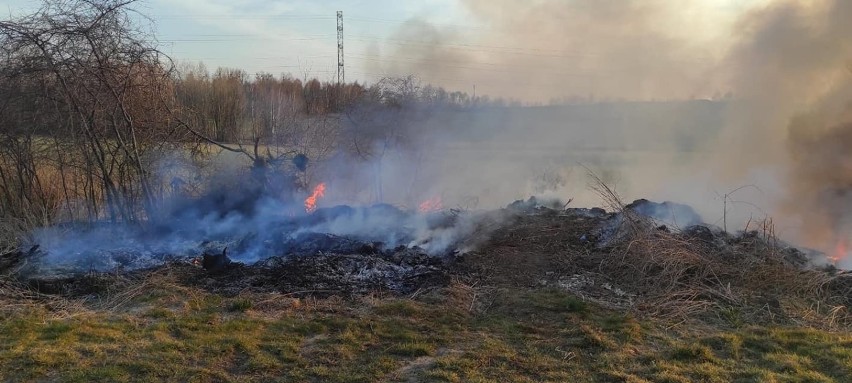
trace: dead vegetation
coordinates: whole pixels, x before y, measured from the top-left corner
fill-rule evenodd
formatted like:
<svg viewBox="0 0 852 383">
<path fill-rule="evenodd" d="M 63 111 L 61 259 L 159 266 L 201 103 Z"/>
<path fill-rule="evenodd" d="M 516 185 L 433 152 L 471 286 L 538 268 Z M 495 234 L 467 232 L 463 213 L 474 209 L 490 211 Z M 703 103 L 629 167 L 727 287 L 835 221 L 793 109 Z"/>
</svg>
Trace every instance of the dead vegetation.
<svg viewBox="0 0 852 383">
<path fill-rule="evenodd" d="M 667 232 L 642 230 L 630 232 L 626 238 L 607 251 L 593 254 L 599 262 L 599 270 L 646 298 L 636 306 L 637 310 L 656 316 L 685 318 L 710 311 L 735 312 L 743 316 L 739 321 L 750 322 L 768 319 L 774 322 L 780 319 L 803 320 L 805 315 L 789 306 L 785 309 L 783 305 L 806 302 L 823 308 L 826 316 L 823 325 L 850 324 L 848 315 L 837 316 L 851 303 L 839 286 L 850 280 L 848 275 L 816 270 L 804 270 L 786 261 L 781 253 L 785 250 L 756 235 L 725 236 L 721 245 L 705 243 L 701 240 Z"/>
<path fill-rule="evenodd" d="M 769 321 L 773 323 L 789 322 L 828 327 L 851 325 L 852 319 L 847 308 L 852 302 L 848 293 L 852 282 L 852 275 L 834 270 L 806 267 L 806 257 L 796 249 L 783 245 L 775 236 L 771 222 L 763 223 L 761 231 L 748 231 L 738 234 L 682 231 L 677 233 L 661 230 L 627 209 L 621 209 L 623 237 L 604 251 L 595 252 L 593 256 L 599 265 L 599 270 L 644 298 L 637 305 L 636 310 L 657 317 L 686 319 L 697 315 L 714 314 L 735 324 Z M 620 204 L 617 195 L 610 190 L 607 198 Z"/>
<path fill-rule="evenodd" d="M 537 207 L 499 230 L 488 244 L 465 257 L 463 263 L 470 265 L 484 285 L 528 287 L 553 286 L 565 289 L 589 302 L 649 318 L 661 319 L 673 324 L 701 321 L 709 324 L 739 327 L 751 323 L 771 323 L 833 329 L 848 329 L 852 322 L 849 308 L 852 303 L 852 274 L 828 267 L 813 267 L 803 253 L 782 243 L 775 236 L 770 222 L 761 225 L 760 229 L 733 234 L 700 226 L 673 231 L 629 209 L 612 189 L 599 181 L 595 188 L 614 212 L 606 213 L 582 209 L 557 210 Z"/>
</svg>

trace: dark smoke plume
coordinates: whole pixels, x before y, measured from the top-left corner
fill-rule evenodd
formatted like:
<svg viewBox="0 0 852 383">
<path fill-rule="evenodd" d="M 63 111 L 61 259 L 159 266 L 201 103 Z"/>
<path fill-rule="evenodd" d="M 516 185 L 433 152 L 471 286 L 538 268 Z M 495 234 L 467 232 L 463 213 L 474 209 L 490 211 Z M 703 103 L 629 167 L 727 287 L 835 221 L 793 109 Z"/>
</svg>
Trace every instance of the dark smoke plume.
<svg viewBox="0 0 852 383">
<path fill-rule="evenodd" d="M 782 196 L 776 213 L 783 219 L 799 221 L 798 240 L 804 244 L 832 252 L 837 241 L 845 241 L 852 236 L 852 156 L 852 74 L 850 66 L 852 51 L 852 2 L 837 0 L 806 2 L 778 2 L 744 15 L 735 31 L 743 38 L 729 57 L 729 63 L 734 70 L 733 82 L 738 85 L 743 100 L 733 119 L 736 123 L 729 129 L 730 139 L 739 135 L 740 163 L 749 166 L 781 166 L 784 180 Z"/>
</svg>

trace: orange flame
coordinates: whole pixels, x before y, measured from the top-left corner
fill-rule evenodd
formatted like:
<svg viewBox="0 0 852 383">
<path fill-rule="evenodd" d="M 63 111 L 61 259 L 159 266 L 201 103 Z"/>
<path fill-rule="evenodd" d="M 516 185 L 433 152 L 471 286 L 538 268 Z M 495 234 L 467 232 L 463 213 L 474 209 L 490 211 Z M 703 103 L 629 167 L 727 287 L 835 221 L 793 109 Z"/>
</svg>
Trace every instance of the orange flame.
<svg viewBox="0 0 852 383">
<path fill-rule="evenodd" d="M 314 189 L 311 195 L 305 199 L 304 203 L 306 212 L 311 213 L 317 209 L 316 204 L 318 199 L 324 197 L 326 187 L 324 183 L 319 183 Z"/>
<path fill-rule="evenodd" d="M 440 196 L 436 196 L 426 200 L 422 202 L 418 205 L 418 211 L 422 213 L 431 212 L 437 211 L 443 209 L 442 201 Z"/>
<path fill-rule="evenodd" d="M 847 248 L 848 247 L 846 239 L 841 239 L 837 241 L 834 253 L 827 258 L 831 261 L 836 265 L 839 261 L 843 259 L 848 255 Z"/>
</svg>

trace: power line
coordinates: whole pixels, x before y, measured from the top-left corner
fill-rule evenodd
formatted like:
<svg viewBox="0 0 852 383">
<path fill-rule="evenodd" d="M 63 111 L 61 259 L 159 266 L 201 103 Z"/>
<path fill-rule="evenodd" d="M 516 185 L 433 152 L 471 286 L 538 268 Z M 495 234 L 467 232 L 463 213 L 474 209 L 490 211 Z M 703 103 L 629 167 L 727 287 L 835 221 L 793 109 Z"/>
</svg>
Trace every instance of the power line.
<svg viewBox="0 0 852 383">
<path fill-rule="evenodd" d="M 350 16 L 348 20 L 357 22 L 374 23 L 401 24 L 407 24 L 412 22 L 412 19 L 405 20 L 395 19 L 397 20 L 390 19 L 386 19 L 370 17 L 354 17 Z M 425 25 L 434 26 L 440 26 L 451 27 L 459 29 L 480 30 L 487 30 L 490 28 L 482 27 L 473 27 L 469 25 L 461 24 L 446 23 L 428 22 L 424 22 Z"/>
<path fill-rule="evenodd" d="M 383 42 L 388 44 L 404 46 L 438 47 L 468 51 L 474 51 L 492 53 L 539 57 L 564 58 L 598 58 L 607 56 L 602 53 L 555 50 L 474 44 L 452 43 L 435 43 L 424 41 L 389 38 L 385 38 L 377 36 L 357 35 L 350 35 L 348 39 L 358 42 Z M 160 42 L 200 43 L 219 42 L 248 41 L 268 40 L 266 41 L 313 41 L 326 39 L 336 36 L 326 34 L 297 37 L 284 39 L 271 37 L 263 37 L 251 34 L 188 34 L 183 36 L 200 38 L 183 38 L 159 39 Z M 675 62 L 692 63 L 706 61 L 707 58 L 696 57 L 690 60 L 675 60 Z"/>
<path fill-rule="evenodd" d="M 219 34 L 182 34 L 178 36 L 162 35 L 157 37 L 164 38 L 173 38 L 178 39 L 188 37 L 238 37 L 255 38 L 261 35 L 256 33 L 252 34 L 242 34 L 236 33 L 232 34 L 226 33 Z M 299 38 L 326 37 L 332 37 L 336 35 L 330 34 L 313 34 L 311 35 L 299 35 L 298 39 Z"/>
<path fill-rule="evenodd" d="M 422 41 L 387 38 L 383 38 L 375 36 L 360 36 L 356 35 L 349 37 L 353 40 L 363 42 L 382 42 L 387 44 L 405 46 L 439 47 L 467 51 L 471 51 L 529 56 L 564 58 L 597 57 L 602 55 L 591 53 L 581 53 L 573 52 L 568 55 L 566 51 L 554 50 L 546 50 L 527 48 L 491 46 L 471 44 L 437 43 Z M 559 54 L 544 54 L 547 52 Z"/>
<path fill-rule="evenodd" d="M 409 58 L 377 58 L 363 56 L 365 57 L 359 57 L 361 60 L 379 62 L 407 62 L 411 63 L 422 62 L 430 62 L 443 68 L 468 70 L 477 71 L 487 71 L 505 73 L 515 73 L 522 69 L 527 71 L 529 68 L 514 67 L 510 65 L 504 65 L 489 63 L 478 63 L 472 62 L 467 64 L 477 64 L 488 65 L 492 67 L 478 67 L 467 65 L 454 65 L 454 63 L 441 60 Z M 601 76 L 601 74 L 577 73 L 573 73 L 560 71 L 546 70 L 539 67 L 534 70 L 537 72 L 545 72 L 550 74 L 554 74 L 573 77 L 585 77 L 592 78 Z"/>
<path fill-rule="evenodd" d="M 274 15 L 252 14 L 226 14 L 228 15 L 218 14 L 167 14 L 163 15 L 151 15 L 154 20 L 162 19 L 166 20 L 171 19 L 194 19 L 211 20 L 226 19 L 230 20 L 235 19 L 245 20 L 264 19 L 289 20 L 300 21 L 333 20 L 334 17 L 323 15 Z"/>
<path fill-rule="evenodd" d="M 433 43 L 426 41 L 412 40 L 364 35 L 354 35 L 349 38 L 357 42 L 379 41 L 389 44 L 408 46 L 439 47 L 469 51 L 477 51 L 493 53 L 540 57 L 567 58 L 590 57 L 606 57 L 606 54 L 600 54 L 585 52 L 505 46 L 461 43 Z M 412 57 L 387 56 L 374 57 L 366 55 L 352 54 L 356 59 L 371 62 L 430 63 L 440 68 L 507 73 L 513 73 L 530 68 L 516 66 L 506 63 Z M 208 43 L 263 40 L 272 41 L 313 41 L 327 39 L 335 35 L 322 34 L 288 38 L 261 37 L 251 34 L 187 34 L 179 38 L 158 40 L 165 43 Z M 345 76 L 342 10 L 336 13 L 337 25 L 337 82 L 341 84 L 345 83 Z M 604 73 L 587 73 L 567 72 L 553 68 L 544 68 L 538 63 L 534 71 L 563 76 L 593 78 L 608 76 Z M 184 58 L 188 60 L 204 60 L 221 61 L 238 59 L 245 60 L 286 60 L 292 57 L 230 57 Z M 297 19 L 331 19 L 329 16 L 290 15 L 284 16 L 271 15 L 258 18 Z M 302 68 L 302 65 L 265 65 L 256 63 L 250 66 L 274 68 Z M 356 18 L 356 20 L 375 22 L 392 22 L 388 20 L 373 18 Z M 354 72 L 368 76 L 387 77 L 387 73 Z M 428 76 L 430 78 L 441 81 L 468 81 L 471 79 L 453 79 Z M 335 57 L 329 55 L 311 56 L 317 58 Z M 246 15 L 236 15 L 231 18 L 240 18 Z M 505 83 L 503 78 L 500 83 Z M 205 16 L 193 17 L 200 18 Z"/>
<path fill-rule="evenodd" d="M 504 86 L 516 86 L 520 88 L 535 89 L 552 89 L 552 86 L 531 84 L 529 81 L 523 80 L 507 81 L 507 78 L 501 77 L 498 83 L 492 84 L 497 87 Z M 424 76 L 433 81 L 439 81 L 454 82 L 460 84 L 458 89 L 461 91 L 466 92 L 466 90 L 462 90 L 464 84 L 470 81 L 470 78 L 435 76 Z M 380 73 L 374 72 L 356 72 L 353 73 L 375 80 L 380 80 L 386 77 L 392 77 L 400 75 L 399 73 L 389 72 L 384 72 Z M 485 88 L 489 88 L 486 84 Z"/>
<path fill-rule="evenodd" d="M 243 41 L 308 41 L 325 40 L 334 35 L 321 35 L 321 37 L 308 37 L 290 38 L 264 37 L 256 36 L 248 38 L 198 38 L 194 39 L 190 38 L 184 39 L 161 39 L 157 40 L 158 42 L 173 43 L 171 42 L 192 43 L 228 42 Z"/>
<path fill-rule="evenodd" d="M 336 56 L 330 55 L 306 55 L 304 56 L 301 55 L 297 56 L 288 56 L 266 57 L 247 57 L 243 56 L 237 57 L 232 56 L 224 57 L 203 57 L 183 56 L 179 59 L 188 60 L 232 60 L 236 59 L 245 60 L 276 60 L 289 61 L 301 59 L 322 58 L 331 58 Z M 191 52 L 173 52 L 176 54 L 187 54 Z"/>
<path fill-rule="evenodd" d="M 154 19 L 238 19 L 271 19 L 301 21 L 332 20 L 337 18 L 323 14 L 303 14 L 275 15 L 246 13 L 226 14 L 161 14 L 150 15 Z M 412 19 L 389 19 L 366 16 L 350 16 L 346 18 L 350 22 L 380 23 L 395 24 L 404 24 L 412 22 Z M 476 30 L 488 29 L 483 27 L 474 27 L 464 24 L 445 23 L 437 22 L 426 22 L 426 24 L 433 26 L 442 26 L 453 27 L 461 29 L 478 29 Z"/>
</svg>

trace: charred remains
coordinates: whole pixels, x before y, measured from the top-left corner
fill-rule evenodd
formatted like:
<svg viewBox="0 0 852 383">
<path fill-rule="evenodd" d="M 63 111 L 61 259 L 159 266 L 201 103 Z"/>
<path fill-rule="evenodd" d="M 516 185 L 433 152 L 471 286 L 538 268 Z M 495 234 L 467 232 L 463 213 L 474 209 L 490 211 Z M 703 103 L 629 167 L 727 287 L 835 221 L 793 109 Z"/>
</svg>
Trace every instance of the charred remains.
<svg viewBox="0 0 852 383">
<path fill-rule="evenodd" d="M 679 228 L 676 222 L 693 222 L 698 216 L 688 206 L 639 200 L 611 213 L 599 208 L 574 208 L 533 198 L 512 203 L 505 209 L 480 213 L 442 212 L 423 214 L 406 211 L 386 204 L 367 207 L 340 206 L 320 209 L 310 214 L 267 222 L 263 232 L 244 230 L 204 237 L 170 236 L 164 238 L 183 238 L 181 251 L 156 250 L 143 232 L 123 232 L 124 238 L 113 243 L 136 246 L 107 248 L 76 259 L 80 262 L 100 260 L 85 270 L 84 263 L 66 264 L 64 268 L 44 262 L 54 261 L 48 250 L 38 246 L 0 256 L 2 271 L 42 292 L 70 295 L 97 293 L 111 276 L 132 276 L 167 269 L 178 274 L 182 283 L 229 295 L 247 291 L 303 295 L 348 295 L 382 291 L 403 294 L 445 285 L 453 278 L 474 278 L 485 283 L 560 286 L 603 305 L 632 310 L 661 297 L 660 291 L 705 285 L 707 274 L 749 286 L 742 273 L 750 267 L 772 267 L 777 273 L 795 275 L 819 267 L 819 254 L 799 250 L 757 231 L 730 233 L 703 223 Z M 675 282 L 668 280 L 670 271 L 683 267 Z M 644 274 L 635 276 L 635 268 L 641 266 Z M 674 283 L 664 289 L 659 283 Z M 834 272 L 829 268 L 814 273 Z"/>
</svg>

